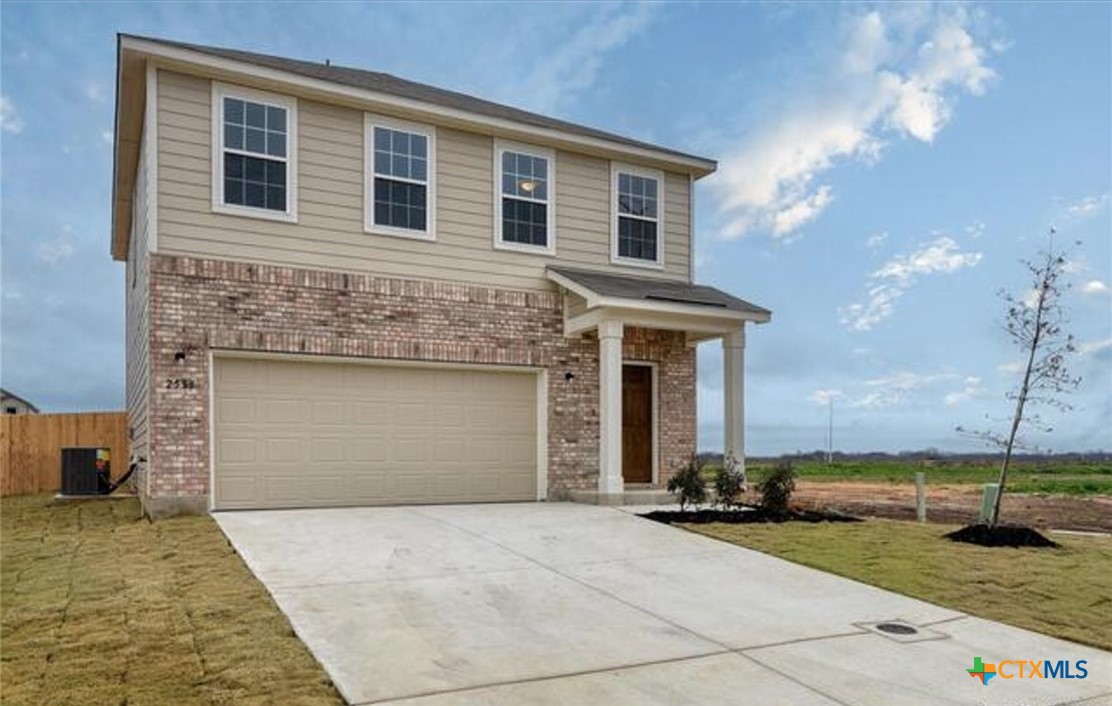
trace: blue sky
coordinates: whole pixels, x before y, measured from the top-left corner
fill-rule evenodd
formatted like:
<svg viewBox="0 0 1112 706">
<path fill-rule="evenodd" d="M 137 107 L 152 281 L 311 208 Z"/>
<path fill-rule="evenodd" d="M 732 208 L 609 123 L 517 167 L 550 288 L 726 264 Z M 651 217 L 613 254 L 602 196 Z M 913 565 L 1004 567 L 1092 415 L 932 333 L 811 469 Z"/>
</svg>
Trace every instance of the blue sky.
<svg viewBox="0 0 1112 706">
<path fill-rule="evenodd" d="M 1068 307 L 1080 348 L 1071 368 L 1084 379 L 1067 416 L 1048 415 L 1056 431 L 1032 440 L 1055 450 L 1112 448 L 1112 18 L 1109 3 L 879 4 L 618 4 L 94 3 L 4 3 L 0 17 L 0 224 L 2 230 L 0 375 L 4 385 L 53 411 L 123 407 L 123 267 L 107 255 L 116 31 L 138 33 L 383 70 L 720 159 L 720 172 L 697 187 L 697 278 L 775 310 L 774 322 L 749 331 L 747 391 L 749 451 L 764 454 L 823 447 L 829 398 L 834 400 L 836 446 L 844 449 L 981 448 L 953 431 L 956 425 L 983 427 L 1010 411 L 1003 394 L 1017 381 L 1012 366 L 1020 357 L 1002 333 L 1001 287 L 1021 292 L 1026 284 L 1020 259 L 1034 255 L 1052 224 L 1061 243 L 1082 241 L 1070 262 Z M 721 443 L 721 349 L 706 343 L 699 350 L 700 447 L 715 448 Z"/>
</svg>

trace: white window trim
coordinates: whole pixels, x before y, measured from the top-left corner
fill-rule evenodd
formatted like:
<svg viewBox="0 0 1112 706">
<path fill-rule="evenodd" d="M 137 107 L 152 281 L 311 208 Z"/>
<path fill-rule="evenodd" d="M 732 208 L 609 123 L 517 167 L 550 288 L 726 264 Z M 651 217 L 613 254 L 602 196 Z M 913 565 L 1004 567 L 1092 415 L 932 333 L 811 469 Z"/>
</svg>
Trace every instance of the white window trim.
<svg viewBox="0 0 1112 706">
<path fill-rule="evenodd" d="M 364 186 L 363 190 L 364 210 L 364 232 L 371 234 L 430 241 L 436 241 L 436 187 L 437 165 L 436 126 L 410 122 L 369 113 L 364 113 Z M 376 126 L 388 129 L 423 135 L 427 140 L 427 178 L 425 182 L 426 188 L 426 228 L 422 231 L 374 224 L 374 138 L 373 131 Z M 419 180 L 411 180 L 395 177 L 385 177 L 394 180 L 419 184 Z"/>
<path fill-rule="evenodd" d="M 664 173 L 658 170 L 615 162 L 611 162 L 610 206 L 611 210 L 611 263 L 616 265 L 659 270 L 664 270 L 665 232 L 664 192 L 665 186 Z M 619 256 L 618 237 L 619 229 L 618 180 L 621 173 L 657 180 L 657 216 L 655 220 L 657 227 L 657 260 L 645 260 Z M 652 219 L 642 218 L 642 220 L 654 220 Z"/>
<path fill-rule="evenodd" d="M 298 221 L 297 202 L 297 142 L 298 122 L 296 98 L 212 81 L 212 211 L 222 214 L 294 223 Z M 254 207 L 224 203 L 224 97 L 235 98 L 284 108 L 287 112 L 286 157 L 286 179 L 287 209 L 283 212 Z M 246 155 L 275 160 L 281 159 L 243 151 Z"/>
<path fill-rule="evenodd" d="M 556 256 L 556 155 L 555 150 L 496 139 L 494 143 L 493 172 L 493 243 L 494 249 L 513 251 L 548 256 Z M 502 156 L 506 151 L 546 159 L 548 168 L 546 184 L 548 196 L 546 200 L 509 197 L 547 204 L 546 246 L 503 241 L 502 199 L 506 195 L 502 194 Z"/>
</svg>

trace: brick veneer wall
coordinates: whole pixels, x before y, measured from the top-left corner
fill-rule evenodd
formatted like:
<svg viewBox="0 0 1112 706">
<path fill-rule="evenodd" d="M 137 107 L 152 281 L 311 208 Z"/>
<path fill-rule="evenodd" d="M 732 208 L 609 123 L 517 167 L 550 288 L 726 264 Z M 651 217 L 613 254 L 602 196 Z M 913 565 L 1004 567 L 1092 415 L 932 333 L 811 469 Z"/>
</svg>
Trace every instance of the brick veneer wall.
<svg viewBox="0 0 1112 706">
<path fill-rule="evenodd" d="M 570 339 L 563 336 L 562 299 L 556 292 L 523 292 L 441 282 L 407 280 L 226 261 L 152 255 L 150 266 L 151 443 L 147 475 L 140 484 L 148 512 L 153 515 L 206 511 L 209 491 L 209 350 L 218 349 L 544 367 L 549 369 L 548 472 L 550 497 L 560 498 L 570 489 L 595 489 L 598 470 L 598 343 L 594 338 Z M 695 450 L 696 410 L 695 352 L 678 332 L 627 328 L 623 348 L 626 359 L 654 361 L 659 365 L 660 462 L 662 481 Z M 193 379 L 197 387 L 167 387 L 169 379 Z"/>
</svg>

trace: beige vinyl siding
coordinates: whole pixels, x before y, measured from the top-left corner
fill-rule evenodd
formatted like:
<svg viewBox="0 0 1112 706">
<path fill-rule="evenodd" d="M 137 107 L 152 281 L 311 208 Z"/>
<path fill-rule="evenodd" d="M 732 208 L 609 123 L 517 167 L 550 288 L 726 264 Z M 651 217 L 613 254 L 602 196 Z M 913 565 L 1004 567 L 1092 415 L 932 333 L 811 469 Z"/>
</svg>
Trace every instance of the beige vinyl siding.
<svg viewBox="0 0 1112 706">
<path fill-rule="evenodd" d="M 363 112 L 303 99 L 298 102 L 298 224 L 212 213 L 211 179 L 211 86 L 208 80 L 161 70 L 158 83 L 159 129 L 158 252 L 326 269 L 367 272 L 407 278 L 447 280 L 522 289 L 548 289 L 544 266 L 554 264 L 630 273 L 630 269 L 610 265 L 610 201 L 609 164 L 606 160 L 560 151 L 556 161 L 557 255 L 552 257 L 493 249 L 493 138 L 442 127 L 437 129 L 436 240 L 432 242 L 364 233 Z M 638 269 L 632 274 L 685 280 L 689 277 L 688 258 L 687 176 L 671 173 L 666 180 L 665 247 L 666 269 L 662 272 Z"/>
<path fill-rule="evenodd" d="M 126 268 L 126 404 L 131 440 L 131 455 L 148 458 L 148 413 L 150 366 L 148 293 L 149 233 L 152 220 L 150 197 L 149 146 L 145 133 L 141 141 L 133 201 L 134 212 Z M 116 463 L 127 463 L 128 459 L 118 459 Z"/>
</svg>

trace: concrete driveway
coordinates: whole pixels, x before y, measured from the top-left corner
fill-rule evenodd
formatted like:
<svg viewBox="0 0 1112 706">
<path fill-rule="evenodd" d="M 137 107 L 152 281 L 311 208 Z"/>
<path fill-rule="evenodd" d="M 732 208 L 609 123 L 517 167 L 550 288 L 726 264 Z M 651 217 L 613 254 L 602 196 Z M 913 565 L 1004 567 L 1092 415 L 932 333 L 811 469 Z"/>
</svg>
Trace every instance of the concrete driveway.
<svg viewBox="0 0 1112 706">
<path fill-rule="evenodd" d="M 1112 704 L 1112 654 L 976 618 L 638 518 L 623 510 L 562 503 L 235 512 L 215 515 L 219 524 L 351 704 L 404 703 L 411 706 L 569 704 L 605 705 L 856 704 Z M 986 686 L 966 673 L 978 655 L 987 663 L 1010 659 L 1089 661 L 1087 679 L 994 679 Z M 868 631 L 862 624 L 895 619 L 921 626 L 917 641 L 904 642 Z"/>
</svg>

